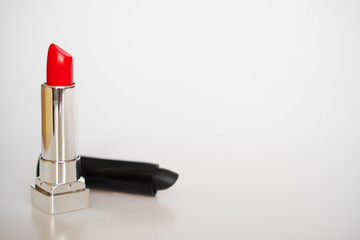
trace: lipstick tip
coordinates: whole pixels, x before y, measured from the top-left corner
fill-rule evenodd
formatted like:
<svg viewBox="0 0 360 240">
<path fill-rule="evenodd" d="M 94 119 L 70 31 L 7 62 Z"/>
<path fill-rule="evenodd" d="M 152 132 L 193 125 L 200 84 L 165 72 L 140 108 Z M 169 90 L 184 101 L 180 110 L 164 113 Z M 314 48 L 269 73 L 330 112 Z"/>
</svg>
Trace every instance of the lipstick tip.
<svg viewBox="0 0 360 240">
<path fill-rule="evenodd" d="M 73 62 L 71 54 L 70 54 L 55 44 L 52 43 L 49 47 L 48 51 L 47 68 L 47 85 L 52 86 L 69 86 L 73 84 Z"/>
<path fill-rule="evenodd" d="M 63 49 L 57 45 L 53 43 L 51 45 L 50 43 L 49 50 L 49 51 L 52 50 L 58 51 L 59 52 L 63 55 L 68 57 L 72 57 L 72 55 L 67 52 Z"/>
</svg>

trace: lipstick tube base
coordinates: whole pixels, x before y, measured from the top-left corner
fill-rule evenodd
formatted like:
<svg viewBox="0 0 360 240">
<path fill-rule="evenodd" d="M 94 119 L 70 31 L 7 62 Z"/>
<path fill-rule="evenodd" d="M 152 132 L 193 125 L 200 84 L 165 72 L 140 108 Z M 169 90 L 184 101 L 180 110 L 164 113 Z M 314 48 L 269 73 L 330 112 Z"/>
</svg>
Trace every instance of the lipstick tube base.
<svg viewBox="0 0 360 240">
<path fill-rule="evenodd" d="M 32 203 L 47 214 L 58 214 L 83 209 L 89 207 L 89 194 L 90 190 L 85 187 L 85 180 L 83 177 L 79 177 L 78 164 L 77 163 L 80 159 L 80 157 L 67 161 L 51 161 L 43 159 L 41 155 L 39 158 L 39 166 L 40 172 L 39 176 L 35 178 L 35 184 L 31 186 L 31 195 Z"/>
<path fill-rule="evenodd" d="M 31 185 L 31 193 L 32 203 L 37 207 L 44 212 L 48 214 L 56 214 L 68 212 L 83 209 L 89 207 L 89 197 L 90 189 L 84 189 L 79 191 L 57 194 L 51 194 L 43 190 L 36 185 Z"/>
</svg>

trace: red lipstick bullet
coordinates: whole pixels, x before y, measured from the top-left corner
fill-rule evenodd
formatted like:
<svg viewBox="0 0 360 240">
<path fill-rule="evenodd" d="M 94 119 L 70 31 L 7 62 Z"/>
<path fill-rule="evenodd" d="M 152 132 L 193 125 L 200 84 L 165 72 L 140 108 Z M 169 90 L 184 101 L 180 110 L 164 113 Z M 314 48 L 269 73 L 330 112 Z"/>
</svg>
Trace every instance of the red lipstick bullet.
<svg viewBox="0 0 360 240">
<path fill-rule="evenodd" d="M 73 83 L 73 60 L 71 55 L 61 48 L 55 44 L 51 44 L 48 49 L 47 72 L 47 85 L 52 86 L 71 86 Z"/>
</svg>

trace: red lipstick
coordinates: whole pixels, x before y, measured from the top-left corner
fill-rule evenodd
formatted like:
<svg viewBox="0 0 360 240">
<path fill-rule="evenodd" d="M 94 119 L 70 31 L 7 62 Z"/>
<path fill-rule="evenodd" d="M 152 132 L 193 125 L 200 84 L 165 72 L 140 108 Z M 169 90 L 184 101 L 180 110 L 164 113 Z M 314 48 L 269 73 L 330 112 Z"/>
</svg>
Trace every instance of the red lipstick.
<svg viewBox="0 0 360 240">
<path fill-rule="evenodd" d="M 79 174 L 80 170 L 80 157 L 77 152 L 76 146 L 75 115 L 74 103 L 75 99 L 75 85 L 73 82 L 73 63 L 72 56 L 64 50 L 52 43 L 48 49 L 47 72 L 47 82 L 41 85 L 42 140 L 42 150 L 39 159 L 39 176 L 35 179 L 35 183 L 32 187 L 32 200 L 33 204 L 45 212 L 51 214 L 61 213 L 86 208 L 89 204 L 89 189 L 86 188 L 84 180 Z"/>
<path fill-rule="evenodd" d="M 34 205 L 48 214 L 57 214 L 87 208 L 89 204 L 89 190 L 86 186 L 84 176 L 88 187 L 106 190 L 155 196 L 157 190 L 164 190 L 173 185 L 178 178 L 178 174 L 163 168 L 159 168 L 158 164 L 100 159 L 101 158 L 82 157 L 78 155 L 76 147 L 75 115 L 75 85 L 73 81 L 73 60 L 71 55 L 55 44 L 51 44 L 48 49 L 47 70 L 47 81 L 41 85 L 42 143 L 42 150 L 38 162 L 35 184 L 31 186 L 31 198 Z"/>
<path fill-rule="evenodd" d="M 48 49 L 47 70 L 47 85 L 52 86 L 69 86 L 73 84 L 73 60 L 71 55 L 61 48 L 55 44 L 51 44 Z"/>
</svg>

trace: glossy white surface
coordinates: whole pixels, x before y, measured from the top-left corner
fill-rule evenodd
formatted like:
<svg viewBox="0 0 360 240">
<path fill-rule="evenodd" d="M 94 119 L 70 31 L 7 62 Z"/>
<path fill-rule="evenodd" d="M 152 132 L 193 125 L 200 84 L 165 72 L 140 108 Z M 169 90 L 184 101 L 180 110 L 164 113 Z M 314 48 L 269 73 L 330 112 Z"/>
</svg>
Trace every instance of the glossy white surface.
<svg viewBox="0 0 360 240">
<path fill-rule="evenodd" d="M 0 239 L 178 239 L 213 239 L 270 240 L 307 239 L 360 239 L 360 160 L 360 32 L 360 4 L 356 1 L 134 1 L 0 1 L 0 111 L 0 189 Z M 78 87 L 78 143 L 81 154 L 121 159 L 154 162 L 180 173 L 180 178 L 173 188 L 159 193 L 155 198 L 97 191 L 90 192 L 90 209 L 57 216 L 47 216 L 30 204 L 30 186 L 34 181 L 36 163 L 40 149 L 40 86 L 45 80 L 47 48 L 53 41 L 74 56 L 74 79 Z"/>
</svg>

